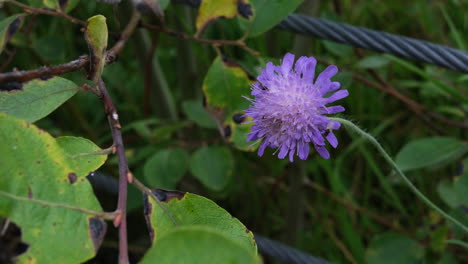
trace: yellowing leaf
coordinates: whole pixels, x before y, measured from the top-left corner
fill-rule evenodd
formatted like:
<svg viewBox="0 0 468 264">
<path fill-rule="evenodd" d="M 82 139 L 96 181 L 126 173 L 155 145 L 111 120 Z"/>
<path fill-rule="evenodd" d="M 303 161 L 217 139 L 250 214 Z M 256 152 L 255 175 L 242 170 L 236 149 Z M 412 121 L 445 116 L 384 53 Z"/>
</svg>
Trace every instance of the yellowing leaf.
<svg viewBox="0 0 468 264">
<path fill-rule="evenodd" d="M 250 5 L 248 0 L 203 0 L 198 11 L 198 15 L 196 21 L 196 25 L 197 31 L 196 35 L 199 36 L 207 26 L 215 20 L 219 18 L 233 18 L 239 14 L 247 18 L 252 14 Z"/>
<path fill-rule="evenodd" d="M 0 112 L 0 191 L 18 197 L 52 203 L 98 211 L 102 210 L 86 177 L 91 172 L 100 167 L 106 159 L 106 155 L 76 155 L 82 153 L 90 153 L 101 150 L 87 139 L 72 137 L 64 137 L 56 139 L 44 131 L 31 124 Z M 4 195 L 0 195 L 0 216 L 6 217 L 18 225 L 22 231 L 22 240 L 29 245 L 28 250 L 18 258 L 18 263 L 82 263 L 93 257 L 99 247 L 105 233 L 106 225 L 104 221 L 96 217 L 74 210 L 42 205 L 32 201 L 13 199 Z"/>
</svg>

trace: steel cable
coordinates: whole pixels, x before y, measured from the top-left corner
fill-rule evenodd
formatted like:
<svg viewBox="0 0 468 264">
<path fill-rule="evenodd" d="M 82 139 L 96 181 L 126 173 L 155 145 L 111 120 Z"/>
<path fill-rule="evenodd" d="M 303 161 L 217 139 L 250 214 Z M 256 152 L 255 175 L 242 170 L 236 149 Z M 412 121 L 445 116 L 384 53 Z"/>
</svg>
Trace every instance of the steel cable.
<svg viewBox="0 0 468 264">
<path fill-rule="evenodd" d="M 260 253 L 270 256 L 284 263 L 293 264 L 329 264 L 331 263 L 324 260 L 307 254 L 295 249 L 288 246 L 272 240 L 268 239 L 257 234 L 254 234 L 255 240 L 258 246 L 258 249 Z"/>
<path fill-rule="evenodd" d="M 359 27 L 298 14 L 292 14 L 277 25 L 278 28 L 294 32 L 300 34 L 318 37 L 323 39 L 363 48 L 375 51 L 394 55 L 412 60 L 424 62 L 440 66 L 460 72 L 468 73 L 468 52 L 416 39 Z"/>
</svg>

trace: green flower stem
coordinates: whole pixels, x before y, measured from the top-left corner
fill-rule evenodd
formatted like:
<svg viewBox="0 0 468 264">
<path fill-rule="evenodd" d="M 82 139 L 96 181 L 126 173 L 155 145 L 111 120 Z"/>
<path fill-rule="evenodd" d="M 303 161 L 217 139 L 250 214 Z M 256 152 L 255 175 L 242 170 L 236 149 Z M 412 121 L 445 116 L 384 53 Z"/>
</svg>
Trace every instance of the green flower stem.
<svg viewBox="0 0 468 264">
<path fill-rule="evenodd" d="M 329 119 L 342 123 L 347 129 L 355 132 L 372 143 L 382 155 L 386 161 L 390 164 L 401 177 L 408 186 L 424 203 L 437 212 L 445 218 L 451 221 L 458 226 L 468 233 L 468 227 L 464 225 L 460 222 L 445 212 L 432 202 L 421 192 L 413 184 L 398 167 L 397 165 L 389 155 L 383 148 L 375 138 L 371 135 L 367 133 L 350 121 L 345 119 L 339 118 L 330 118 Z"/>
</svg>

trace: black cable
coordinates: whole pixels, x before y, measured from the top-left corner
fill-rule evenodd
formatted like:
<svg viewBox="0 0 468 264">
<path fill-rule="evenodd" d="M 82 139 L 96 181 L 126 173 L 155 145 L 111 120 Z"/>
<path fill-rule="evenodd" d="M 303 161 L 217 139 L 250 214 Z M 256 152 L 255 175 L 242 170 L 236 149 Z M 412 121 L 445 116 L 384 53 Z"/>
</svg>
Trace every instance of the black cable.
<svg viewBox="0 0 468 264">
<path fill-rule="evenodd" d="M 468 52 L 441 45 L 435 44 L 425 41 L 369 29 L 307 16 L 298 14 L 292 14 L 277 25 L 278 28 L 304 35 L 312 36 L 370 50 L 394 55 L 412 60 L 433 64 L 464 73 L 468 73 Z M 195 7 L 199 7 L 199 0 L 174 0 L 172 2 L 186 4 Z"/>
<path fill-rule="evenodd" d="M 254 234 L 255 240 L 257 244 L 259 252 L 265 255 L 270 256 L 284 263 L 291 264 L 329 264 L 331 263 L 319 258 L 314 257 L 295 249 L 288 246 L 272 240 L 268 239 L 257 234 Z"/>
<path fill-rule="evenodd" d="M 328 40 L 363 48 L 375 51 L 394 55 L 417 61 L 420 61 L 441 66 L 456 71 L 468 73 L 468 52 L 440 45 L 435 44 L 425 41 L 396 35 L 364 28 L 307 16 L 298 14 L 291 14 L 279 24 L 276 26 L 279 28 L 301 34 L 313 36 Z"/>
</svg>

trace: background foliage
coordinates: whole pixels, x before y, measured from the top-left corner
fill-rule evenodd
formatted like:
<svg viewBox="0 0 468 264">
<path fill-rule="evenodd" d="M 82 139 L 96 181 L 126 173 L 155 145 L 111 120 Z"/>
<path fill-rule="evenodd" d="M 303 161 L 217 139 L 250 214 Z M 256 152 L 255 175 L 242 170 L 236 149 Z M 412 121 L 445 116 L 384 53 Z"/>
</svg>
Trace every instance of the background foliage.
<svg viewBox="0 0 468 264">
<path fill-rule="evenodd" d="M 462 124 L 467 122 L 466 90 L 468 75 L 454 72 L 430 65 L 414 63 L 332 42 L 292 34 L 272 27 L 292 11 L 430 41 L 462 49 L 468 45 L 463 32 L 468 32 L 467 5 L 466 1 L 313 1 L 250 0 L 251 10 L 230 6 L 231 1 L 202 1 L 200 10 L 167 1 L 160 1 L 165 13 L 165 28 L 201 39 L 243 40 L 237 43 L 210 42 L 188 39 L 163 29 L 154 30 L 144 26 L 160 23 L 152 14 L 145 15 L 116 62 L 105 67 L 102 77 L 118 110 L 129 165 L 134 175 L 149 187 L 172 189 L 193 193 L 166 203 L 169 209 L 183 212 L 180 221 L 200 224 L 207 215 L 222 219 L 230 215 L 202 196 L 211 199 L 254 232 L 283 242 L 335 263 L 464 263 L 468 261 L 467 251 L 463 246 L 446 243 L 451 239 L 466 239 L 466 235 L 429 209 L 413 195 L 372 147 L 356 136 L 339 130 L 340 146 L 331 152 L 332 159 L 324 160 L 314 154 L 305 162 L 292 164 L 268 154 L 260 159 L 244 138 L 250 126 L 243 124 L 242 111 L 248 107 L 249 86 L 267 61 L 277 62 L 286 52 L 317 57 L 322 71 L 328 64 L 337 64 L 341 71 L 336 78 L 351 94 L 343 103 L 347 110 L 344 114 L 375 135 L 420 190 L 459 220 L 468 223 L 468 187 L 467 130 L 430 117 L 432 113 Z M 15 93 L 0 92 L 0 112 L 28 121 L 51 134 L 55 139 L 33 127 L 15 130 L 25 124 L 22 120 L 5 115 L 0 115 L 0 186 L 2 191 L 24 197 L 30 194 L 18 173 L 22 165 L 36 159 L 52 160 L 66 152 L 87 153 L 110 147 L 113 142 L 101 103 L 94 94 L 75 88 L 86 83 L 92 86 L 83 70 L 46 80 L 33 80 L 22 86 L 29 102 L 15 97 Z M 61 18 L 44 15 L 26 15 L 21 7 L 4 3 L 0 13 L 0 71 L 24 70 L 65 63 L 89 52 L 81 27 Z M 193 238 L 205 250 L 214 239 L 228 251 L 219 251 L 219 259 L 233 258 L 238 263 L 256 262 L 250 235 L 244 232 L 240 242 L 227 237 L 223 226 L 215 230 L 200 225 L 171 230 L 166 222 L 149 228 L 168 232 L 155 249 L 143 258 L 151 243 L 144 216 L 153 220 L 162 217 L 157 206 L 130 184 L 128 203 L 129 248 L 131 260 L 152 263 L 151 258 L 166 258 L 170 264 Z M 93 1 L 68 1 L 65 7 L 58 5 L 64 1 L 32 1 L 21 1 L 34 6 L 62 10 L 83 21 L 99 13 L 108 19 L 109 46 L 116 42 L 131 15 L 131 5 L 127 0 L 116 6 Z M 15 138 L 24 133 L 30 133 L 31 145 L 53 143 L 54 153 L 40 154 L 31 149 L 24 161 L 16 159 L 11 150 Z M 110 227 L 97 255 L 87 263 L 115 263 L 117 258 L 117 231 Z M 46 228 L 40 220 L 24 221 L 26 216 L 8 213 L 15 206 L 25 206 L 21 210 L 28 212 L 28 205 L 0 198 L 0 213 L 25 229 L 34 224 Z M 48 199 L 45 193 L 56 193 L 62 186 L 71 187 L 61 168 L 56 176 L 65 181 L 53 181 L 55 174 L 38 170 L 38 179 L 49 173 L 47 183 L 35 198 Z M 100 207 L 87 185 L 75 192 L 76 198 L 60 202 L 100 211 Z M 64 159 L 57 166 L 71 167 L 79 180 L 104 163 L 102 156 L 82 156 L 94 165 L 83 169 L 76 161 Z M 95 184 L 94 191 L 104 210 L 113 211 L 118 190 Z M 99 169 L 100 173 L 117 177 L 117 157 L 109 155 L 106 163 Z M 87 251 L 74 261 L 83 261 L 93 256 L 92 236 L 83 225 L 79 235 L 88 238 Z M 65 215 L 69 210 L 51 207 L 51 214 Z M 94 142 L 73 142 L 78 135 Z M 23 241 L 35 234 L 22 231 Z M 202 212 L 212 207 L 218 216 Z M 12 88 L 10 83 L 1 85 L 2 90 Z M 191 216 L 188 208 L 198 213 Z"/>
</svg>

